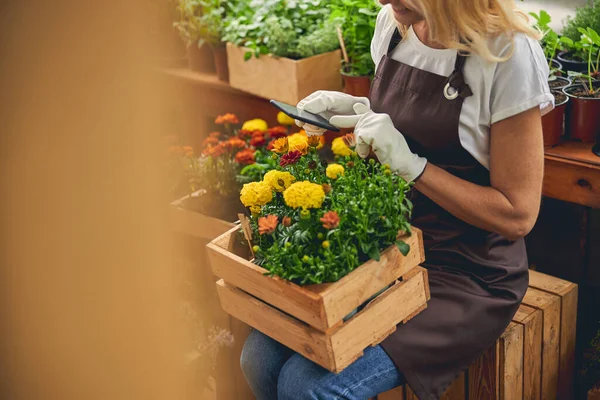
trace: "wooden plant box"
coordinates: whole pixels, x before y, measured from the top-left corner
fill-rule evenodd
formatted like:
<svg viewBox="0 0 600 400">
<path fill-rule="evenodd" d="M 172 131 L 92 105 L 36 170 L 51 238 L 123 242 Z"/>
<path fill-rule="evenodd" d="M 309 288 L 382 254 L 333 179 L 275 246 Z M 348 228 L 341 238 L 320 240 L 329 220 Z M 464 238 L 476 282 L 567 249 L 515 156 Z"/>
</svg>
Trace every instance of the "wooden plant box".
<svg viewBox="0 0 600 400">
<path fill-rule="evenodd" d="M 234 223 L 229 222 L 201 214 L 181 207 L 182 202 L 189 196 L 185 196 L 170 203 L 169 212 L 168 216 L 170 225 L 173 232 L 181 233 L 204 240 L 211 240 L 226 232 L 234 227 Z M 200 191 L 191 194 L 192 196 L 199 195 Z"/>
<path fill-rule="evenodd" d="M 341 52 L 338 50 L 299 60 L 295 60 L 267 55 L 245 61 L 244 56 L 248 49 L 227 42 L 227 51 L 230 80 L 230 85 L 234 88 L 268 99 L 278 100 L 295 106 L 301 100 L 315 91 L 320 90 L 342 91 L 342 80 L 340 71 L 341 65 Z"/>
<path fill-rule="evenodd" d="M 422 232 L 414 227 L 412 235 L 402 238 L 410 247 L 410 251 L 406 257 L 394 245 L 383 251 L 379 262 L 370 260 L 335 283 L 303 286 L 298 285 L 286 280 L 265 275 L 268 271 L 250 262 L 249 255 L 244 253 L 245 247 L 236 246 L 240 227 L 236 226 L 207 245 L 209 259 L 214 275 L 223 279 L 226 283 L 243 291 L 288 314 L 322 332 L 326 332 L 340 324 L 343 318 L 385 287 L 405 275 L 424 261 L 424 254 Z"/>
</svg>

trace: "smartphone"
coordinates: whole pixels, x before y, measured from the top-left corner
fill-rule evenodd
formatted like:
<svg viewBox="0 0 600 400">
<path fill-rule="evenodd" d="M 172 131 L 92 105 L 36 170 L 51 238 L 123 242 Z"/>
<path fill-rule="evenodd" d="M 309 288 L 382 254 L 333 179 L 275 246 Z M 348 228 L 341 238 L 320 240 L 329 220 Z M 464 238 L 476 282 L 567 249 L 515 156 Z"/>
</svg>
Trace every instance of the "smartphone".
<svg viewBox="0 0 600 400">
<path fill-rule="evenodd" d="M 292 118 L 315 126 L 335 132 L 339 132 L 340 129 L 330 124 L 328 120 L 323 117 L 319 115 L 315 114 L 302 110 L 290 105 L 274 100 L 270 100 L 271 104 L 284 113 Z"/>
</svg>

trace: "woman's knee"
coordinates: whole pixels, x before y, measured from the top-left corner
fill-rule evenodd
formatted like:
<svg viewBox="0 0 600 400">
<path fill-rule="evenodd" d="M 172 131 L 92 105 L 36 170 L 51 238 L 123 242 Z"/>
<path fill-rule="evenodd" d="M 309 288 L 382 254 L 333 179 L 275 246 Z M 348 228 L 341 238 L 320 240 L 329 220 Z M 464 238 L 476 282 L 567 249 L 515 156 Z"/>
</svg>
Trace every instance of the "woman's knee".
<svg viewBox="0 0 600 400">
<path fill-rule="evenodd" d="M 289 356 L 289 350 L 274 340 L 258 331 L 254 330 L 249 335 L 243 347 L 240 359 L 240 365 L 244 375 L 251 386 L 256 387 L 270 385 L 276 385 L 280 370 Z"/>
<path fill-rule="evenodd" d="M 312 400 L 333 398 L 330 391 L 335 388 L 329 386 L 327 376 L 330 372 L 303 357 L 303 356 L 296 354 L 288 360 L 281 370 L 278 381 L 277 392 L 277 396 L 278 400 Z"/>
</svg>

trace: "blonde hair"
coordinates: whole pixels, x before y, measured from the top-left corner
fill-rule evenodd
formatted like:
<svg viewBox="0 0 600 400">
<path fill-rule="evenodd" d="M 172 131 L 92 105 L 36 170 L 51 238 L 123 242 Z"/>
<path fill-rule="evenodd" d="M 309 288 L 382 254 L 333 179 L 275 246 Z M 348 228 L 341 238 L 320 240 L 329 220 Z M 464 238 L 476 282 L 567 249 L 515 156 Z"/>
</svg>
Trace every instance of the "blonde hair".
<svg viewBox="0 0 600 400">
<path fill-rule="evenodd" d="M 514 52 L 514 33 L 522 33 L 536 40 L 541 39 L 542 35 L 540 31 L 530 25 L 528 15 L 517 8 L 513 0 L 406 0 L 407 3 L 424 16 L 427 22 L 431 39 L 445 47 L 457 49 L 461 52 L 476 54 L 486 60 L 493 62 L 500 62 L 508 60 Z M 488 44 L 488 38 L 504 34 L 511 42 L 511 49 L 508 55 L 500 57 L 491 51 Z M 409 27 L 399 26 L 404 38 Z"/>
</svg>

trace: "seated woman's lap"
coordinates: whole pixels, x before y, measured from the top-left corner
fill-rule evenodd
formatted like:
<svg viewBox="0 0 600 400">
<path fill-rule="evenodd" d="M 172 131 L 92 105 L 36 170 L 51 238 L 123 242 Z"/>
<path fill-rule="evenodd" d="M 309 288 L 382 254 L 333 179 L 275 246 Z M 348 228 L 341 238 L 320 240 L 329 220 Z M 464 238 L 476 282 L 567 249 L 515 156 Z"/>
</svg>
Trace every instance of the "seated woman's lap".
<svg viewBox="0 0 600 400">
<path fill-rule="evenodd" d="M 404 383 L 404 379 L 384 350 L 379 346 L 367 348 L 362 357 L 338 374 L 330 372 L 258 331 L 254 330 L 247 339 L 241 355 L 241 364 L 242 370 L 253 392 L 258 400 L 303 400 L 317 399 L 321 400 L 340 399 L 364 400 L 394 388 Z"/>
</svg>

